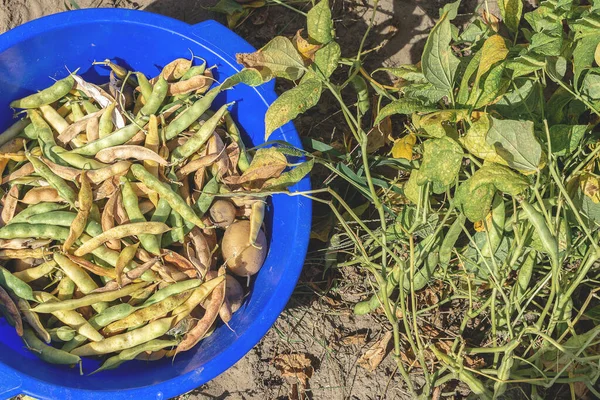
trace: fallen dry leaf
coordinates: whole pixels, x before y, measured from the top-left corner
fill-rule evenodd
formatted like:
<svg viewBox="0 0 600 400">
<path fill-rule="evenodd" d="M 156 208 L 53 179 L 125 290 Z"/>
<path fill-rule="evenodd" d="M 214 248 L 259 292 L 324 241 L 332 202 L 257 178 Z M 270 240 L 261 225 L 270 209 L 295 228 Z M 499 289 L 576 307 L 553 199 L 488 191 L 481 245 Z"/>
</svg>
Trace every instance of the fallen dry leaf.
<svg viewBox="0 0 600 400">
<path fill-rule="evenodd" d="M 367 152 L 372 153 L 376 151 L 388 143 L 388 137 L 391 133 L 391 119 L 388 117 L 383 120 L 378 125 L 373 127 L 368 133 Z"/>
<path fill-rule="evenodd" d="M 280 372 L 284 378 L 295 378 L 304 386 L 306 386 L 314 371 L 314 370 L 311 364 L 311 360 L 304 354 L 287 354 L 283 355 L 280 355 L 274 358 L 275 366 Z"/>
<path fill-rule="evenodd" d="M 351 334 L 341 338 L 340 343 L 344 346 L 359 345 L 363 345 L 366 343 L 367 339 L 367 333 L 365 332 L 357 332 L 352 334 Z"/>
<path fill-rule="evenodd" d="M 376 369 L 386 356 L 390 350 L 390 346 L 393 335 L 391 331 L 387 331 L 381 339 L 377 341 L 374 345 L 363 354 L 358 361 L 358 365 L 372 372 Z"/>
</svg>

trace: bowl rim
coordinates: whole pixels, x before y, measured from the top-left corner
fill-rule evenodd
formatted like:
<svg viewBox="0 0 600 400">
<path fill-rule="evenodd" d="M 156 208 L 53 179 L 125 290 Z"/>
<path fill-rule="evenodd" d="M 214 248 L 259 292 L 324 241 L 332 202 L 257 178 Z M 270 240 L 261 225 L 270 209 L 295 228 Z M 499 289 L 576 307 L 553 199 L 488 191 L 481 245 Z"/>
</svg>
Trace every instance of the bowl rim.
<svg viewBox="0 0 600 400">
<path fill-rule="evenodd" d="M 116 390 L 96 391 L 67 386 L 56 385 L 22 373 L 5 364 L 0 361 L 0 396 L 7 397 L 21 393 L 25 393 L 41 398 L 69 398 L 77 396 L 86 399 L 113 397 L 119 399 L 147 396 L 160 399 L 172 397 L 190 391 L 211 380 L 231 367 L 251 350 L 264 336 L 280 315 L 292 294 L 302 269 L 308 246 L 311 225 L 312 201 L 303 196 L 298 196 L 299 211 L 304 217 L 304 223 L 296 223 L 296 233 L 291 264 L 286 265 L 286 275 L 275 288 L 267 305 L 260 312 L 260 318 L 256 318 L 231 346 L 211 360 L 208 367 L 194 370 L 150 386 Z M 0 54 L 19 43 L 54 30 L 83 24 L 118 21 L 124 23 L 151 25 L 195 41 L 238 72 L 241 68 L 235 60 L 235 53 L 256 51 L 253 47 L 232 31 L 215 21 L 207 20 L 195 25 L 191 25 L 173 18 L 145 11 L 113 8 L 98 8 L 67 11 L 42 17 L 28 22 L 0 35 Z M 270 82 L 254 89 L 267 106 L 277 98 L 274 88 L 274 83 Z M 294 125 L 290 122 L 279 129 L 293 146 L 303 148 Z M 219 44 L 211 43 L 194 31 L 210 28 L 211 36 L 219 39 Z M 307 176 L 292 189 L 296 191 L 310 191 L 310 178 Z"/>
</svg>

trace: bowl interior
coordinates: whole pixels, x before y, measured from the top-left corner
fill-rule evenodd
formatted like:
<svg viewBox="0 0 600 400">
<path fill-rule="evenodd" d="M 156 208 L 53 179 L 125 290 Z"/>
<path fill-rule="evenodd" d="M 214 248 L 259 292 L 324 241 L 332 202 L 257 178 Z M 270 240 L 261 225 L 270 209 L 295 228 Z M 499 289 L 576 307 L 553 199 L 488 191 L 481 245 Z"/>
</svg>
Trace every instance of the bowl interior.
<svg viewBox="0 0 600 400">
<path fill-rule="evenodd" d="M 46 364 L 24 348 L 23 343 L 4 319 L 0 319 L 0 361 L 33 382 L 67 390 L 124 391 L 138 389 L 162 383 L 158 397 L 167 397 L 186 391 L 211 379 L 232 365 L 260 340 L 285 305 L 297 279 L 305 253 L 310 223 L 310 203 L 299 196 L 276 195 L 271 200 L 267 220 L 267 234 L 270 239 L 269 252 L 264 266 L 253 282 L 250 294 L 241 310 L 235 314 L 229 326 L 219 326 L 213 334 L 191 351 L 178 355 L 174 361 L 169 359 L 148 363 L 137 361 L 127 363 L 115 370 L 82 377 L 77 369 Z M 102 66 L 91 66 L 93 61 L 107 58 L 154 77 L 165 64 L 178 57 L 190 57 L 190 52 L 205 59 L 209 66 L 216 65 L 215 78 L 220 81 L 237 71 L 231 55 L 222 55 L 218 35 L 211 31 L 213 43 L 204 42 L 202 30 L 159 16 L 138 12 L 118 15 L 114 12 L 100 13 L 72 13 L 72 18 L 55 18 L 55 24 L 45 24 L 43 35 L 26 36 L 3 52 L 0 42 L 0 132 L 15 121 L 8 102 L 51 85 L 53 79 L 59 79 L 78 68 L 84 78 L 95 83 L 107 82 L 109 70 Z M 235 100 L 231 113 L 243 132 L 247 143 L 256 145 L 263 142 L 265 111 L 275 97 L 272 91 L 240 85 L 219 95 L 212 108 Z M 273 138 L 300 145 L 293 127 L 288 127 L 274 134 Z M 100 364 L 94 360 L 84 360 L 84 372 L 89 373 Z M 305 190 L 309 186 L 304 180 L 295 188 Z M 35 394 L 54 397 L 51 392 Z"/>
</svg>

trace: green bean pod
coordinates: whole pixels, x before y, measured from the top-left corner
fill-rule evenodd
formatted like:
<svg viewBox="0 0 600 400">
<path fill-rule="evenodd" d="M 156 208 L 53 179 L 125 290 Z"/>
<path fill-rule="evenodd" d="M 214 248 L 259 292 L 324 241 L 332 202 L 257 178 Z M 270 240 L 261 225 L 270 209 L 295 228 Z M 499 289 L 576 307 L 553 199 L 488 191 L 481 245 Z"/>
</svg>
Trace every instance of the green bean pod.
<svg viewBox="0 0 600 400">
<path fill-rule="evenodd" d="M 56 82 L 51 86 L 39 92 L 11 102 L 10 106 L 14 108 L 32 109 L 41 107 L 40 106 L 52 103 L 60 99 L 69 93 L 69 91 L 73 88 L 75 81 L 72 75 L 69 76 Z"/>
<path fill-rule="evenodd" d="M 0 266 L 0 285 L 11 292 L 18 297 L 27 300 L 35 300 L 31 287 L 26 283 L 12 274 L 12 273 L 2 266 Z"/>
<path fill-rule="evenodd" d="M 40 304 L 31 310 L 38 313 L 52 313 L 58 311 L 73 310 L 82 307 L 88 306 L 103 301 L 108 302 L 113 301 L 128 295 L 147 285 L 147 282 L 139 282 L 141 283 L 132 284 L 111 292 L 93 293 L 77 299 L 54 302 L 47 302 Z"/>
<path fill-rule="evenodd" d="M 92 342 L 75 349 L 70 353 L 80 356 L 85 356 L 98 355 L 121 351 L 150 341 L 164 335 L 171 327 L 175 317 L 170 317 L 154 321 L 145 326 L 135 330 L 111 337 L 99 342 Z"/>
<path fill-rule="evenodd" d="M 164 349 L 164 348 L 176 346 L 179 342 L 178 340 L 165 340 L 155 339 L 145 343 L 122 351 L 117 355 L 111 357 L 106 360 L 99 369 L 94 371 L 89 375 L 102 371 L 116 368 L 123 363 L 134 359 L 140 354 L 144 352 L 152 352 Z"/>
<path fill-rule="evenodd" d="M 53 225 L 61 227 L 70 227 L 76 217 L 76 213 L 68 211 L 51 211 L 43 214 L 36 214 L 26 218 L 24 222 L 35 225 Z M 100 223 L 91 219 L 87 223 L 85 229 L 86 233 L 94 237 L 100 235 L 103 231 Z"/>
<path fill-rule="evenodd" d="M 151 95 L 147 98 L 145 96 L 146 102 L 140 111 L 140 115 L 148 116 L 156 113 L 161 105 L 165 99 L 167 94 L 169 85 L 167 81 L 161 75 L 158 80 L 155 84 L 152 91 Z"/>
<path fill-rule="evenodd" d="M 121 145 L 133 138 L 147 122 L 147 117 L 136 118 L 134 122 L 116 131 L 109 135 L 91 142 L 90 142 L 83 146 L 70 151 L 69 153 L 87 156 L 95 156 L 100 150 L 111 147 Z"/>
<path fill-rule="evenodd" d="M 143 183 L 149 188 L 157 192 L 161 198 L 168 202 L 172 209 L 179 213 L 184 219 L 190 221 L 200 228 L 204 228 L 205 226 L 201 219 L 196 214 L 192 208 L 186 203 L 184 199 L 175 192 L 166 184 L 161 181 L 146 170 L 142 165 L 135 164 L 131 166 L 131 171 L 135 177 Z"/>
<path fill-rule="evenodd" d="M 189 108 L 177 117 L 178 118 L 168 125 L 165 135 L 167 140 L 170 140 L 174 138 L 180 133 L 187 129 L 193 123 L 201 117 L 203 113 L 209 109 L 213 101 L 220 92 L 222 88 L 219 86 L 212 89 L 204 96 L 198 100 Z"/>
<path fill-rule="evenodd" d="M 89 275 L 89 274 L 78 265 L 65 256 L 57 252 L 55 252 L 53 256 L 56 264 L 58 264 L 67 277 L 71 279 L 83 294 L 88 294 L 99 287 L 94 280 Z M 107 308 L 108 308 L 108 304 L 104 302 L 99 302 L 91 305 L 96 312 L 101 312 Z"/>
<path fill-rule="evenodd" d="M 558 263 L 559 256 L 558 255 L 558 242 L 555 236 L 551 232 L 545 221 L 544 216 L 531 205 L 527 201 L 523 200 L 521 206 L 525 214 L 539 235 L 542 245 L 549 255 L 553 263 Z"/>
<path fill-rule="evenodd" d="M 99 138 L 103 138 L 109 135 L 113 132 L 114 126 L 112 118 L 112 115 L 116 107 L 116 102 L 111 102 L 105 109 L 99 120 Z"/>
<path fill-rule="evenodd" d="M 138 80 L 139 88 L 140 86 L 140 91 L 145 100 L 148 100 L 152 94 L 153 88 L 147 78 L 144 74 L 140 72 L 136 72 L 135 74 Z"/>
<path fill-rule="evenodd" d="M 33 353 L 41 359 L 47 362 L 54 364 L 72 365 L 80 363 L 81 359 L 80 357 L 47 345 L 41 341 L 29 327 L 25 327 L 24 330 L 23 339 L 29 349 L 33 350 Z"/>
<path fill-rule="evenodd" d="M 29 303 L 25 300 L 21 299 L 18 299 L 17 306 L 27 322 L 35 332 L 39 338 L 40 338 L 46 343 L 50 343 L 51 339 L 50 335 L 45 328 L 41 322 L 38 315 L 31 311 Z"/>
<path fill-rule="evenodd" d="M 240 152 L 238 161 L 237 165 L 242 173 L 248 169 L 250 165 L 251 159 L 247 151 L 244 143 L 241 137 L 241 134 L 230 113 L 226 113 L 225 118 L 225 124 L 227 132 L 231 138 L 235 141 L 238 147 Z"/>
<path fill-rule="evenodd" d="M 121 177 L 121 194 L 122 192 L 123 205 L 129 218 L 132 223 L 137 222 L 147 222 L 139 207 L 139 200 L 129 181 L 125 177 Z M 140 233 L 138 236 L 141 243 L 145 250 L 155 255 L 160 255 L 160 244 L 156 235 Z"/>
<path fill-rule="evenodd" d="M 186 159 L 199 150 L 209 140 L 220 121 L 227 111 L 229 104 L 225 104 L 219 108 L 219 110 L 202 125 L 199 130 L 182 145 L 176 148 L 172 153 L 170 159 L 172 163 L 176 164 Z"/>
<path fill-rule="evenodd" d="M 30 238 L 43 239 L 66 240 L 69 230 L 64 228 L 51 225 L 33 225 L 25 223 L 14 223 L 0 228 L 0 239 L 9 239 Z"/>
<path fill-rule="evenodd" d="M 485 257 L 493 257 L 501 242 L 503 237 L 503 229 L 505 222 L 505 207 L 503 197 L 498 193 L 495 194 L 492 205 L 492 213 L 491 224 L 487 224 L 487 220 L 484 220 L 486 225 L 485 227 L 487 235 L 487 239 L 481 250 L 482 255 Z"/>
<path fill-rule="evenodd" d="M 77 195 L 73 189 L 68 185 L 66 181 L 51 171 L 48 166 L 36 157 L 27 153 L 27 157 L 34 167 L 36 172 L 48 182 L 50 186 L 56 189 L 61 197 L 69 203 L 73 207 L 75 207 L 75 203 L 77 199 Z"/>
</svg>

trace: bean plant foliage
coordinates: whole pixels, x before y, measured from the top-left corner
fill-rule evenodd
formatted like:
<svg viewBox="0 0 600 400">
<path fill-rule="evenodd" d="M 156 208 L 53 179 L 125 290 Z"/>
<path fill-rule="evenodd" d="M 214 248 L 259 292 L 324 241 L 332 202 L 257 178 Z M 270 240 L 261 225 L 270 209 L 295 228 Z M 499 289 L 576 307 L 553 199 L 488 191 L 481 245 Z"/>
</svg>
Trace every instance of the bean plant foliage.
<svg viewBox="0 0 600 400">
<path fill-rule="evenodd" d="M 332 245 L 348 238 L 354 243 L 345 264 L 360 265 L 372 289 L 371 296 L 354 306 L 355 314 L 383 312 L 390 324 L 398 370 L 412 397 L 430 398 L 441 389 L 467 385 L 474 398 L 546 398 L 559 390 L 569 397 L 600 396 L 596 383 L 600 373 L 600 302 L 598 298 L 600 221 L 599 138 L 597 127 L 600 117 L 600 1 L 547 0 L 528 13 L 520 0 L 499 0 L 500 19 L 486 11 L 475 13 L 465 25 L 456 23 L 460 1 L 445 5 L 427 40 L 419 63 L 366 72 L 364 68 L 364 37 L 357 56 L 342 57 L 327 0 L 321 0 L 307 13 L 307 29 L 290 38 L 277 37 L 253 54 L 238 54 L 238 61 L 246 67 L 237 78 L 253 85 L 276 77 L 296 82 L 273 103 L 265 118 L 266 139 L 284 124 L 316 105 L 326 90 L 337 100 L 355 147 L 346 154 L 328 144 L 312 139 L 313 152 L 305 156 L 333 173 L 326 186 L 304 194 L 330 206 L 340 222 L 328 241 Z M 390 144 L 374 144 L 374 137 L 384 124 L 391 125 Z M 379 83 L 386 73 L 397 79 L 393 87 Z M 424 301 L 425 293 L 434 294 L 435 302 Z"/>
</svg>

